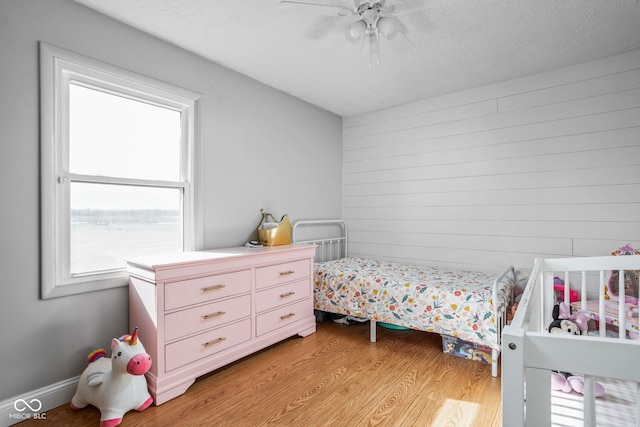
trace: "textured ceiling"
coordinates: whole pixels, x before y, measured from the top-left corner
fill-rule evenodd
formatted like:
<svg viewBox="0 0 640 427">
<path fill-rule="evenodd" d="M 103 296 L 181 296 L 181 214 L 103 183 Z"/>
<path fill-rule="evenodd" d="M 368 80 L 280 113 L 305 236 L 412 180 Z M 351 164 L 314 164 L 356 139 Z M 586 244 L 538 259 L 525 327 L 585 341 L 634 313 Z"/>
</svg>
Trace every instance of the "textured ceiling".
<svg viewBox="0 0 640 427">
<path fill-rule="evenodd" d="M 400 35 L 394 41 L 382 40 L 380 44 L 380 63 L 370 67 L 369 50 L 346 42 L 343 28 L 354 19 L 285 13 L 278 8 L 278 0 L 74 0 L 116 19 L 339 115 L 346 116 L 380 109 L 416 100 L 558 68 L 640 48 L 640 0 L 448 0 L 422 0 L 430 7 L 403 16 L 402 20 L 415 49 Z M 310 2 L 352 7 L 354 0 L 304 0 Z"/>
</svg>

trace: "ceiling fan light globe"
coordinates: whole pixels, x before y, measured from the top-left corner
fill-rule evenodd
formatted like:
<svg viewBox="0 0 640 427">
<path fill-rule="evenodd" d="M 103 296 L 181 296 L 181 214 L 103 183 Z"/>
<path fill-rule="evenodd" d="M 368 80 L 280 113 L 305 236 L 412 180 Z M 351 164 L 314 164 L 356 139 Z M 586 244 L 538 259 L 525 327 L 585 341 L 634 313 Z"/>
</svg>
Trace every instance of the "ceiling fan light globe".
<svg viewBox="0 0 640 427">
<path fill-rule="evenodd" d="M 379 32 L 383 35 L 390 40 L 394 39 L 398 33 L 400 29 L 400 23 L 396 18 L 383 17 L 378 20 L 377 25 Z"/>
<path fill-rule="evenodd" d="M 346 38 L 349 42 L 356 43 L 360 41 L 365 34 L 367 29 L 367 24 L 363 21 L 356 21 L 347 27 L 345 33 Z"/>
</svg>

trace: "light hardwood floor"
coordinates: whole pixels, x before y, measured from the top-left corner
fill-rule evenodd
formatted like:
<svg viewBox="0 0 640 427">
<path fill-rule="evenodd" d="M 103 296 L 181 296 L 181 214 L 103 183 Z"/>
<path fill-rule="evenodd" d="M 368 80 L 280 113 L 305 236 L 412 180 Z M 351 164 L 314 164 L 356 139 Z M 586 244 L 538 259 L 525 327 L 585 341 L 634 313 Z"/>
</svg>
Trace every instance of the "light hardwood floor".
<svg viewBox="0 0 640 427">
<path fill-rule="evenodd" d="M 342 325 L 327 321 L 319 323 L 317 332 L 305 338 L 293 337 L 198 379 L 186 394 L 157 407 L 153 406 L 142 412 L 128 412 L 120 426 L 374 426 L 499 426 L 501 420 L 500 407 L 500 378 L 491 377 L 490 366 L 443 354 L 440 335 L 414 331 L 395 331 L 378 327 L 378 343 L 370 343 L 368 339 L 368 324 Z M 92 406 L 75 412 L 66 405 L 46 412 L 46 421 L 34 420 L 21 423 L 19 427 L 66 426 L 99 426 L 99 411 Z"/>
</svg>

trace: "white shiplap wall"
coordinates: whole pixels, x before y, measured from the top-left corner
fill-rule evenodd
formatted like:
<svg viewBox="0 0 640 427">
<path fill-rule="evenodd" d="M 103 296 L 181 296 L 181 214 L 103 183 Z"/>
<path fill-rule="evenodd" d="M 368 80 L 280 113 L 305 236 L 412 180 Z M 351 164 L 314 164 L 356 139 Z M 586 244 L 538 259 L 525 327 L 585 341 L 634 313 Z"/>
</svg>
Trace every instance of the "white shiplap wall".
<svg viewBox="0 0 640 427">
<path fill-rule="evenodd" d="M 566 68 L 416 102 L 385 110 L 343 118 L 343 216 L 350 228 L 350 255 L 421 264 L 492 270 L 511 264 L 519 268 L 530 268 L 535 257 L 554 257 L 606 255 L 624 243 L 640 246 L 640 50 Z"/>
</svg>

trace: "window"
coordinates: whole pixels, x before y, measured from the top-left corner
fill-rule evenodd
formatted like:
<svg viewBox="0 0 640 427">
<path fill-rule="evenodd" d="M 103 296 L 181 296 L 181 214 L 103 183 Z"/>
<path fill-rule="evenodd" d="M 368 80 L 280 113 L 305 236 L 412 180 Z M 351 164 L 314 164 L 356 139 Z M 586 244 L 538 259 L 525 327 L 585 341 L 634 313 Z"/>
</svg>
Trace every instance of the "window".
<svg viewBox="0 0 640 427">
<path fill-rule="evenodd" d="M 196 94 L 44 43 L 40 43 L 41 76 L 41 203 L 42 231 L 42 298 L 48 298 L 127 285 L 126 258 L 170 251 L 194 250 L 195 220 L 193 174 L 194 126 Z"/>
</svg>

